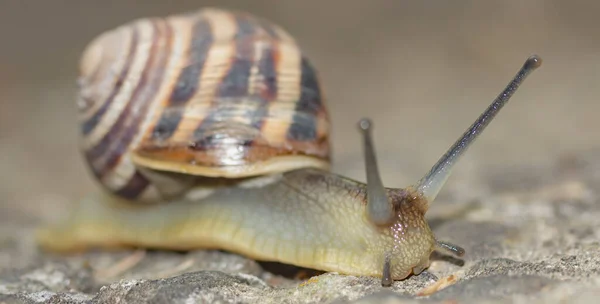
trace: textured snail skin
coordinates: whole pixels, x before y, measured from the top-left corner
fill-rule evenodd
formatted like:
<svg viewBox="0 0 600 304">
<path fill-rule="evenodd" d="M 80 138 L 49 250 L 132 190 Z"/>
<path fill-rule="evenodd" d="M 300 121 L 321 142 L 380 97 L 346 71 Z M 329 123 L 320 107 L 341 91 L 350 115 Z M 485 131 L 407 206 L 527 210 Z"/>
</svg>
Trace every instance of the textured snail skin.
<svg viewBox="0 0 600 304">
<path fill-rule="evenodd" d="M 40 231 L 37 241 L 48 250 L 67 252 L 92 248 L 135 247 L 185 250 L 200 248 L 212 248 L 229 250 L 260 260 L 281 262 L 298 266 L 353 275 L 381 277 L 386 252 L 391 253 L 391 275 L 394 280 L 403 279 L 414 271 L 418 274 L 429 265 L 429 257 L 434 248 L 435 240 L 424 217 L 426 205 L 409 191 L 400 189 L 386 189 L 396 212 L 395 221 L 390 226 L 378 227 L 369 222 L 366 216 L 366 185 L 319 169 L 301 169 L 268 178 L 267 182 L 240 183 L 226 182 L 220 186 L 207 184 L 208 197 L 180 199 L 167 203 L 150 206 L 133 205 L 120 200 L 104 191 L 100 191 L 85 198 L 67 221 Z"/>
</svg>

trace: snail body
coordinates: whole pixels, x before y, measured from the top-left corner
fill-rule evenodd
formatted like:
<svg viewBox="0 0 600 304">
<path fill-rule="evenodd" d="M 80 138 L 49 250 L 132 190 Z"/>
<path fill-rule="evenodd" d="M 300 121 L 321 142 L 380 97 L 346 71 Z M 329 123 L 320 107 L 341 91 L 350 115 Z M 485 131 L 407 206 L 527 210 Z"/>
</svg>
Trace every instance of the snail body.
<svg viewBox="0 0 600 304">
<path fill-rule="evenodd" d="M 424 218 L 426 211 L 448 177 L 453 165 L 508 100 L 526 76 L 542 62 L 537 56 L 531 56 L 505 90 L 419 182 L 405 189 L 385 188 L 379 178 L 369 119 L 358 124 L 363 133 L 367 183 L 362 183 L 330 172 L 329 117 L 317 73 L 291 36 L 277 25 L 248 14 L 211 8 L 168 17 L 139 19 L 104 33 L 91 42 L 85 50 L 80 64 L 79 99 L 82 150 L 90 170 L 102 187 L 80 201 L 68 219 L 38 231 L 39 244 L 49 250 L 66 252 L 91 248 L 134 247 L 187 250 L 201 248 L 225 249 L 260 260 L 275 261 L 326 271 L 380 277 L 384 286 L 427 268 L 431 252 L 437 249 L 459 255 L 465 252 L 459 247 L 436 239 Z"/>
<path fill-rule="evenodd" d="M 410 250 L 415 254 L 403 255 L 400 249 L 391 261 L 397 265 L 408 265 L 425 268 L 428 261 L 421 257 L 428 256 L 435 243 L 427 224 L 419 215 L 422 211 L 409 204 L 402 204 L 403 221 L 398 221 L 395 229 L 383 229 L 372 225 L 364 216 L 366 197 L 366 185 L 317 169 L 301 169 L 276 175 L 264 185 L 257 183 L 223 185 L 206 196 L 177 199 L 165 204 L 141 206 L 119 200 L 102 190 L 81 200 L 78 211 L 66 223 L 51 230 L 54 237 L 44 236 L 46 246 L 55 250 L 65 251 L 80 250 L 87 248 L 117 248 L 122 246 L 174 250 L 191 250 L 201 248 L 220 249 L 238 253 L 257 260 L 282 262 L 309 268 L 355 275 L 381 276 L 384 260 L 383 255 L 391 243 Z M 393 267 L 391 275 L 397 279 L 405 278 L 414 267 Z M 390 189 L 388 193 L 395 199 L 407 196 L 406 191 Z M 393 234 L 414 226 L 414 231 L 399 239 Z"/>
</svg>

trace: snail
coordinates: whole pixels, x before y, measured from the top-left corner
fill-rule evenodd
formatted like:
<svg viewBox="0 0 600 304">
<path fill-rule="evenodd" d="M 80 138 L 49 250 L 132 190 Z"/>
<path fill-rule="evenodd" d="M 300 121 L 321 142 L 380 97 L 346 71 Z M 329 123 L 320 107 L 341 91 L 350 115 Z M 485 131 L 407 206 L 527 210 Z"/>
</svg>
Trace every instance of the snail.
<svg viewBox="0 0 600 304">
<path fill-rule="evenodd" d="M 190 13 L 137 19 L 101 34 L 88 44 L 80 60 L 79 88 L 77 101 L 80 125 L 80 146 L 86 163 L 100 185 L 97 190 L 81 199 L 67 218 L 39 229 L 37 236 L 39 244 L 48 251 L 70 252 L 99 248 L 135 247 L 178 250 L 219 249 L 237 253 L 262 261 L 274 261 L 324 271 L 381 278 L 382 285 L 387 286 L 412 274 L 418 274 L 429 266 L 430 255 L 435 249 L 462 257 L 462 247 L 436 239 L 424 217 L 458 160 L 508 101 L 529 73 L 541 65 L 541 57 L 530 56 L 505 89 L 421 180 L 406 188 L 386 188 L 379 177 L 370 119 L 364 118 L 358 124 L 362 137 L 366 176 L 366 184 L 330 171 L 330 120 L 317 72 L 291 36 L 281 27 L 251 14 L 206 7 Z"/>
</svg>

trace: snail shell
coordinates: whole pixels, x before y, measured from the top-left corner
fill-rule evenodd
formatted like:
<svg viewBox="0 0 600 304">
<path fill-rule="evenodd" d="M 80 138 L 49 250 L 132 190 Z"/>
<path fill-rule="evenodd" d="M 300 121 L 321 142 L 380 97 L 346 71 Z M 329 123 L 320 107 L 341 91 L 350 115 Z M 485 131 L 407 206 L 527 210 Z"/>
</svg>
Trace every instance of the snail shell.
<svg viewBox="0 0 600 304">
<path fill-rule="evenodd" d="M 288 34 L 277 26 L 247 14 L 205 8 L 189 14 L 137 20 L 101 35 L 88 46 L 81 61 L 79 102 L 83 151 L 91 170 L 105 188 L 84 198 L 65 221 L 41 229 L 37 235 L 38 243 L 48 250 L 65 252 L 97 247 L 104 248 L 128 246 L 168 249 L 216 248 L 243 254 L 258 260 L 275 261 L 327 271 L 381 277 L 384 286 L 429 267 L 431 251 L 441 250 L 461 257 L 466 252 L 458 246 L 437 240 L 425 219 L 425 214 L 459 159 L 508 101 L 526 77 L 542 63 L 538 56 L 530 57 L 505 89 L 454 144 L 418 182 L 406 188 L 385 188 L 379 176 L 369 120 L 361 120 L 367 184 L 329 172 L 329 120 L 315 71 Z M 131 202 L 169 202 L 165 204 L 135 204 Z"/>
<path fill-rule="evenodd" d="M 132 201 L 157 201 L 170 193 L 180 193 L 192 184 L 191 176 L 239 178 L 292 170 L 303 167 L 328 168 L 330 155 L 329 136 L 329 120 L 316 71 L 289 34 L 278 26 L 252 15 L 209 8 L 187 14 L 136 20 L 100 35 L 88 45 L 81 59 L 78 100 L 83 154 L 95 177 L 112 193 Z M 175 184 L 175 189 L 166 189 Z"/>
</svg>

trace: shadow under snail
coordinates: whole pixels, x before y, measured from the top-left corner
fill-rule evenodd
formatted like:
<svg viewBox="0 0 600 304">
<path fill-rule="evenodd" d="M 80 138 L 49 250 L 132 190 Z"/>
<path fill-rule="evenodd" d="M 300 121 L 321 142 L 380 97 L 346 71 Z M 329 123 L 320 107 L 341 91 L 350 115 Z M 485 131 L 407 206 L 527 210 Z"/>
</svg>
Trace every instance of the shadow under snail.
<svg viewBox="0 0 600 304">
<path fill-rule="evenodd" d="M 272 261 L 341 274 L 381 277 L 384 287 L 429 267 L 430 254 L 436 249 L 462 257 L 464 249 L 436 239 L 423 216 L 449 176 L 454 165 L 505 104 L 530 72 L 541 65 L 541 59 L 535 55 L 528 58 L 513 80 L 473 124 L 440 159 L 425 176 L 412 186 L 402 189 L 384 187 L 379 176 L 369 120 L 360 120 L 366 167 L 366 184 L 330 172 L 329 120 L 316 71 L 288 33 L 277 25 L 246 13 L 207 8 L 185 14 L 139 19 L 102 34 L 88 45 L 81 59 L 78 102 L 82 150 L 90 170 L 103 187 L 82 199 L 67 219 L 41 228 L 37 236 L 42 247 L 50 251 L 71 252 L 94 248 L 135 247 L 180 250 L 207 248 L 227 250 L 259 260 Z"/>
</svg>

